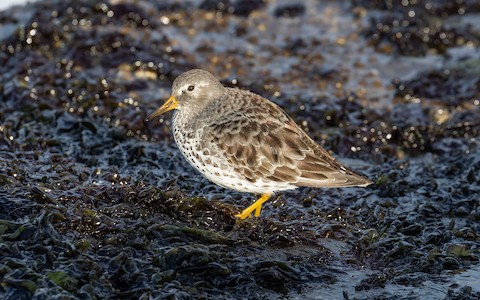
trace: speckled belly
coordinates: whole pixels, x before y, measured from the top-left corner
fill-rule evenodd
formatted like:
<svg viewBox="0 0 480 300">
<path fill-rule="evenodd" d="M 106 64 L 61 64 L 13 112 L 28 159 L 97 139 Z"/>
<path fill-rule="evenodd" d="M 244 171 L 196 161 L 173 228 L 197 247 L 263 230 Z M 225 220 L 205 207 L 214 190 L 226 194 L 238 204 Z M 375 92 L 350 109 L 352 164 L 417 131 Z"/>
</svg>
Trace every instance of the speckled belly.
<svg viewBox="0 0 480 300">
<path fill-rule="evenodd" d="M 289 190 L 297 187 L 286 183 L 282 184 L 260 178 L 252 182 L 243 177 L 243 175 L 235 171 L 228 161 L 218 150 L 215 145 L 205 143 L 202 139 L 200 130 L 197 133 L 181 134 L 178 128 L 174 128 L 174 137 L 177 145 L 180 150 L 189 163 L 197 169 L 201 174 L 214 183 L 226 188 L 242 192 L 247 192 L 260 194 L 283 190 Z"/>
</svg>

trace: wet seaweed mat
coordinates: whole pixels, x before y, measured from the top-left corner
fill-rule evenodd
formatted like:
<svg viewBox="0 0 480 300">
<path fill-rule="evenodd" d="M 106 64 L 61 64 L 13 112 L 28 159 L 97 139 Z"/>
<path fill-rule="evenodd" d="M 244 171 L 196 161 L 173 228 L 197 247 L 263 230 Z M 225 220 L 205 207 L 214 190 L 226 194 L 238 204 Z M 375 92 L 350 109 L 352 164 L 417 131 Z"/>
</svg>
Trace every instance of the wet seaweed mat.
<svg viewBox="0 0 480 300">
<path fill-rule="evenodd" d="M 66 1 L 43 1 L 0 13 L 0 280 L 0 296 L 5 299 L 56 298 L 136 298 L 181 299 L 198 298 L 387 299 L 391 298 L 472 299 L 480 298 L 479 243 L 480 148 L 478 143 L 480 112 L 478 28 L 464 25 L 479 12 L 476 3 L 465 1 L 452 8 L 448 1 L 439 1 L 431 8 L 423 1 L 401 1 L 398 15 L 391 12 L 397 1 L 376 1 L 372 7 L 359 0 L 347 3 L 307 1 L 293 5 L 275 1 L 177 1 Z M 173 144 L 167 118 L 147 130 L 141 121 L 169 95 L 172 80 L 183 71 L 196 67 L 208 69 L 227 85 L 251 90 L 279 103 L 317 141 L 375 181 L 374 186 L 364 189 L 301 189 L 280 195 L 265 205 L 262 218 L 238 222 L 232 216 L 253 199 L 249 196 L 218 188 L 194 172 Z M 418 37 L 400 25 L 406 21 L 434 31 L 417 49 Z M 445 14 L 437 23 L 429 23 L 432 10 Z M 387 30 L 386 21 L 394 25 L 396 40 Z"/>
</svg>

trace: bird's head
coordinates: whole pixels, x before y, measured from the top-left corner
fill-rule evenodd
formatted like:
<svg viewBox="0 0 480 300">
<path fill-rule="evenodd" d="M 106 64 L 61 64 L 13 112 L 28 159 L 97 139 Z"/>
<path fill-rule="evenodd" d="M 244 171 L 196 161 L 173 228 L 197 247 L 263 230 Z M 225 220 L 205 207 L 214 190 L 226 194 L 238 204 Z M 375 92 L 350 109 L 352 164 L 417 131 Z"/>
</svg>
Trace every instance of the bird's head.
<svg viewBox="0 0 480 300">
<path fill-rule="evenodd" d="M 162 106 L 148 116 L 145 120 L 146 123 L 166 112 L 175 109 L 182 111 L 199 111 L 209 103 L 221 96 L 224 92 L 224 87 L 212 74 L 207 71 L 199 69 L 193 69 L 182 74 L 175 79 L 172 86 L 172 94 Z"/>
</svg>

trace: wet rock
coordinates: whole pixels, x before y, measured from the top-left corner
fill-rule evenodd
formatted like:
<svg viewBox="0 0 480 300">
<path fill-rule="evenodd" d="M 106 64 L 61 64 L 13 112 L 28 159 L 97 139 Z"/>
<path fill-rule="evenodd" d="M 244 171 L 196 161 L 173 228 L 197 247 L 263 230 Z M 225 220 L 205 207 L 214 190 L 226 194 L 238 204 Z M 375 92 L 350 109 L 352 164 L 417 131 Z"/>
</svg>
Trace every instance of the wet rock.
<svg viewBox="0 0 480 300">
<path fill-rule="evenodd" d="M 480 297 L 480 292 L 475 292 L 471 287 L 467 286 L 460 287 L 460 289 L 458 285 L 451 285 L 449 288 L 447 295 L 450 299 L 474 299 Z"/>
<path fill-rule="evenodd" d="M 230 0 L 221 1 L 213 0 L 203 0 L 199 7 L 201 9 L 207 10 L 211 10 L 228 11 L 229 7 L 232 5 Z"/>
<path fill-rule="evenodd" d="M 31 270 L 24 268 L 19 268 L 16 270 L 14 270 L 8 273 L 3 276 L 3 285 L 6 290 L 5 295 L 6 299 L 28 299 L 34 294 L 38 287 L 36 283 L 32 280 L 36 277 Z"/>
<path fill-rule="evenodd" d="M 356 291 L 367 290 L 379 287 L 384 289 L 387 278 L 386 274 L 382 274 L 380 273 L 371 276 L 366 279 L 362 280 L 360 284 L 354 287 Z"/>
<path fill-rule="evenodd" d="M 265 4 L 264 0 L 228 0 L 224 1 L 212 0 L 205 0 L 200 4 L 199 8 L 204 10 L 211 11 L 217 11 L 235 15 L 246 17 L 253 11 L 262 8 Z"/>
<path fill-rule="evenodd" d="M 472 259 L 476 260 L 478 259 L 465 245 L 453 244 L 448 246 L 446 250 L 447 254 L 448 254 L 455 257 L 466 259 Z"/>
<path fill-rule="evenodd" d="M 290 18 L 299 17 L 305 14 L 306 9 L 304 4 L 300 3 L 296 3 L 298 4 L 289 4 L 281 5 L 275 8 L 274 13 L 273 13 L 275 17 L 288 17 Z"/>
<path fill-rule="evenodd" d="M 233 14 L 246 17 L 247 16 L 253 11 L 256 10 L 263 8 L 265 6 L 265 2 L 262 0 L 236 0 L 234 3 L 234 10 Z"/>
<path fill-rule="evenodd" d="M 443 268 L 447 270 L 455 270 L 459 269 L 460 265 L 460 263 L 455 258 L 451 257 L 447 257 L 442 260 L 442 262 Z"/>
<path fill-rule="evenodd" d="M 75 289 L 77 284 L 77 280 L 74 280 L 76 279 L 70 277 L 66 272 L 62 271 L 51 271 L 47 273 L 47 277 L 53 282 L 57 285 L 62 287 L 63 289 L 71 291 Z"/>
<path fill-rule="evenodd" d="M 471 43 L 478 46 L 480 40 L 478 34 L 471 26 L 459 26 L 455 24 L 445 25 L 441 22 L 437 22 L 436 19 L 439 15 L 443 18 L 478 13 L 480 8 L 474 0 L 469 1 L 459 1 L 454 3 L 447 1 L 441 1 L 433 3 L 389 1 L 352 1 L 354 5 L 373 8 L 385 11 L 383 14 L 376 14 L 371 16 L 371 27 L 364 32 L 370 39 L 371 43 L 380 50 L 388 53 L 393 51 L 397 51 L 404 55 L 411 55 L 415 56 L 424 55 L 429 51 L 434 51 L 438 53 L 445 53 L 448 48 L 465 45 Z"/>
<path fill-rule="evenodd" d="M 83 0 L 36 2 L 24 8 L 0 14 L 3 30 L 0 46 L 0 184 L 0 298 L 12 299 L 89 298 L 278 298 L 306 292 L 318 283 L 323 290 L 358 286 L 347 296 L 366 300 L 365 292 L 380 292 L 385 299 L 399 296 L 382 288 L 399 283 L 417 293 L 419 280 L 439 282 L 455 296 L 476 294 L 448 284 L 454 280 L 449 270 L 468 270 L 478 262 L 479 211 L 478 200 L 480 155 L 479 148 L 478 57 L 463 54 L 460 60 L 445 54 L 443 68 L 428 70 L 388 86 L 393 103 L 388 105 L 365 97 L 372 87 L 366 82 L 356 82 L 353 73 L 360 72 L 369 80 L 382 59 L 396 59 L 389 55 L 369 57 L 361 34 L 354 29 L 364 14 L 370 14 L 370 6 L 350 19 L 349 6 L 331 1 L 306 7 L 302 4 L 243 1 L 156 2 L 139 0 L 134 3 Z M 252 202 L 253 196 L 219 188 L 195 173 L 172 144 L 170 115 L 146 129 L 141 121 L 168 96 L 173 79 L 182 72 L 195 67 L 209 68 L 229 86 L 249 89 L 275 100 L 317 141 L 354 169 L 366 173 L 376 183 L 368 188 L 330 189 L 298 189 L 271 199 L 262 211 L 262 218 L 239 221 L 232 216 Z M 375 24 L 394 24 L 395 34 L 423 28 L 441 28 L 448 44 L 436 46 L 409 36 L 402 41 L 406 53 L 444 52 L 463 35 L 465 42 L 475 48 L 475 38 L 468 37 L 469 28 L 449 27 L 451 20 L 440 20 L 438 27 L 422 22 L 416 6 L 402 8 L 395 2 L 393 20 L 376 19 Z M 450 4 L 465 9 L 466 20 L 443 2 L 432 3 L 432 8 L 467 21 L 473 2 Z M 277 16 L 306 18 L 294 27 L 278 23 Z M 376 47 L 396 48 L 386 32 Z M 346 37 L 339 38 L 332 32 L 347 28 Z M 360 61 L 348 62 L 354 51 Z M 394 22 L 407 19 L 413 27 Z M 387 28 L 369 27 L 373 33 Z M 334 26 L 325 17 L 335 17 Z M 417 15 L 406 18 L 411 9 Z M 344 19 L 354 22 L 343 27 Z"/>
<path fill-rule="evenodd" d="M 433 70 L 419 75 L 417 80 L 410 80 L 396 84 L 399 90 L 398 96 L 408 99 L 415 98 L 425 100 L 435 99 L 436 101 L 440 101 L 446 105 L 451 106 L 457 106 L 465 103 L 472 102 L 477 98 L 480 93 L 479 74 L 480 74 L 479 61 L 468 61 L 448 69 Z M 460 86 L 459 82 L 464 82 Z"/>
<path fill-rule="evenodd" d="M 402 229 L 402 233 L 406 234 L 407 235 L 417 235 L 421 233 L 423 228 L 420 224 L 412 224 Z"/>
<path fill-rule="evenodd" d="M 294 269 L 286 264 L 282 262 L 263 262 L 265 263 L 260 263 L 255 266 L 255 270 L 256 278 L 262 286 L 266 287 L 266 288 L 275 290 L 283 293 L 287 292 L 286 285 L 292 282 L 292 281 L 299 280 L 299 271 Z"/>
</svg>

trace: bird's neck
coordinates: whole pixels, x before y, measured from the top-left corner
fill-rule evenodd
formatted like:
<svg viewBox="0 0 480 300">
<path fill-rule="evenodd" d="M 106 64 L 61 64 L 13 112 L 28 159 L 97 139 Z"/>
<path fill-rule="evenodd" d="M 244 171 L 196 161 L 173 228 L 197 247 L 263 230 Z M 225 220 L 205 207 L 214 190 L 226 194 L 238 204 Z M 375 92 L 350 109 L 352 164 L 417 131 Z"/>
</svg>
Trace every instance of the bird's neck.
<svg viewBox="0 0 480 300">
<path fill-rule="evenodd" d="M 173 118 L 173 125 L 176 126 L 186 128 L 197 128 L 197 124 L 209 114 L 206 112 L 208 105 L 201 103 L 192 104 L 186 109 L 182 108 L 175 110 Z"/>
</svg>

